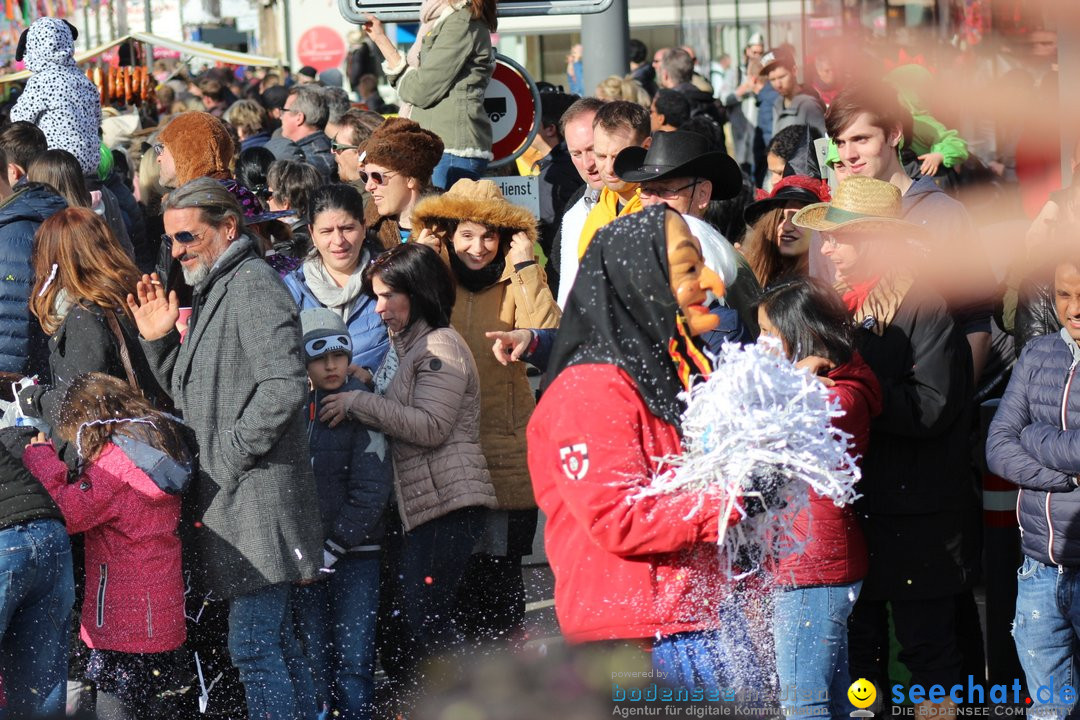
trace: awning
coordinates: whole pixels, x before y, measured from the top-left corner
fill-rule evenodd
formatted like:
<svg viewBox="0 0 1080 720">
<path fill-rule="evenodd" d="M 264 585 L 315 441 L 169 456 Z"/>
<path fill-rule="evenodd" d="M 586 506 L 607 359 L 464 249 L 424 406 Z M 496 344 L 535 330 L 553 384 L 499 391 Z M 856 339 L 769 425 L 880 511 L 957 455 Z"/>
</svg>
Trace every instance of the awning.
<svg viewBox="0 0 1080 720">
<path fill-rule="evenodd" d="M 269 67 L 279 67 L 282 61 L 274 58 L 220 49 L 204 43 L 174 40 L 143 32 L 133 32 L 128 35 L 90 49 L 75 53 L 75 60 L 79 65 L 92 60 L 130 39 L 138 41 L 148 45 L 166 48 L 180 53 L 185 56 L 202 58 L 234 65 Z M 26 70 L 1 76 L 0 83 L 16 82 L 28 79 L 33 74 Z"/>
</svg>

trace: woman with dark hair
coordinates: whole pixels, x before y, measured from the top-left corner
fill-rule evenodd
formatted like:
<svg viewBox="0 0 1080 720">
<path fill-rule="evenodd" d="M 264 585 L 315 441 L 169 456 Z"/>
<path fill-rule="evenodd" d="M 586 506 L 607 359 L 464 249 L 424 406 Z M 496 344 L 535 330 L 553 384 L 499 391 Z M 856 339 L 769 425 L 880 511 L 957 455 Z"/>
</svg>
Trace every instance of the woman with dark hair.
<svg viewBox="0 0 1080 720">
<path fill-rule="evenodd" d="M 29 308 L 49 338 L 49 364 L 53 386 L 37 385 L 25 388 L 19 397 L 23 412 L 32 417 L 44 418 L 50 426 L 56 427 L 61 403 L 68 385 L 78 376 L 91 372 L 102 372 L 124 380 L 144 393 L 151 402 L 160 402 L 164 395 L 145 358 L 126 299 L 128 293 L 140 277 L 138 269 L 121 248 L 104 222 L 91 209 L 75 207 L 59 211 L 44 222 L 36 234 L 32 263 L 37 280 L 30 296 Z"/>
<path fill-rule="evenodd" d="M 268 178 L 271 166 L 275 163 L 275 158 L 272 152 L 261 146 L 247 148 L 240 152 L 236 162 L 235 173 L 237 182 L 252 192 L 266 208 L 271 196 Z"/>
<path fill-rule="evenodd" d="M 782 589 L 774 598 L 774 635 L 777 672 L 781 687 L 822 688 L 828 693 L 785 692 L 782 701 L 789 714 L 819 714 L 845 718 L 851 711 L 846 692 L 852 681 L 848 669 L 847 622 L 867 571 L 867 555 L 864 537 L 851 506 L 840 507 L 810 491 L 810 504 L 793 519 L 797 541 L 806 543 L 801 551 L 781 559 L 773 574 Z M 834 422 L 836 427 L 851 436 L 851 453 L 857 458 L 867 451 L 871 419 L 882 411 L 881 388 L 873 373 L 854 349 L 853 330 L 846 307 L 834 290 L 815 278 L 801 277 L 768 288 L 759 300 L 758 317 L 762 335 L 780 340 L 785 356 L 820 377 L 843 412 Z"/>
<path fill-rule="evenodd" d="M 326 184 L 324 179 L 314 167 L 307 163 L 281 160 L 273 163 L 267 175 L 267 188 L 270 194 L 267 204 L 271 211 L 293 210 L 295 214 L 289 221 L 292 234 L 291 248 L 285 253 L 298 258 L 306 256 L 311 248 L 311 240 L 307 230 L 307 225 L 310 221 L 311 199 L 314 193 Z"/>
<path fill-rule="evenodd" d="M 35 157 L 26 169 L 28 181 L 44 183 L 50 186 L 67 201 L 69 207 L 82 207 L 89 208 L 93 203 L 90 193 L 87 189 L 79 162 L 70 152 L 60 149 L 51 149 Z"/>
<path fill-rule="evenodd" d="M 803 176 L 789 176 L 780 180 L 768 196 L 749 205 L 744 211 L 745 223 L 750 229 L 742 244 L 742 250 L 760 284 L 765 287 L 788 275 L 805 275 L 809 273 L 810 232 L 796 226 L 791 221 L 797 211 L 809 204 L 829 201 L 828 186 L 823 181 Z"/>
<path fill-rule="evenodd" d="M 478 179 L 493 158 L 491 121 L 484 107 L 484 96 L 494 68 L 494 55 L 490 37 L 497 29 L 496 0 L 424 0 L 420 8 L 421 25 L 414 44 L 404 58 L 386 34 L 382 22 L 370 14 L 364 28 L 384 56 L 388 80 L 404 103 L 399 115 L 413 120 L 440 137 L 445 144 L 445 150 L 433 174 L 432 183 L 439 188 L 449 188 L 460 178 Z"/>
<path fill-rule="evenodd" d="M 522 363 L 502 365 L 493 358 L 485 331 L 557 327 L 562 316 L 535 256 L 536 219 L 529 211 L 507 202 L 493 181 L 460 180 L 444 195 L 423 200 L 412 215 L 421 230 L 417 242 L 427 242 L 434 234 L 436 243 L 446 248 L 458 293 L 451 324 L 467 341 L 481 375 L 481 439 L 501 511 L 489 514 L 485 541 L 473 557 L 461 591 L 460 624 L 472 640 L 521 639 L 524 629 L 525 591 L 520 567 L 522 557 L 531 553 L 537 522 L 537 510 L 528 471 L 525 430 L 536 402 Z"/>
<path fill-rule="evenodd" d="M 374 393 L 357 391 L 336 393 L 324 400 L 319 418 L 333 427 L 348 415 L 391 437 L 397 511 L 389 514 L 385 543 L 381 641 L 382 662 L 390 677 L 397 698 L 417 689 L 419 662 L 446 649 L 457 641 L 453 618 L 458 587 L 483 526 L 483 508 L 496 508 L 496 498 L 480 443 L 480 381 L 473 356 L 465 340 L 449 324 L 455 300 L 454 280 L 435 250 L 420 244 L 400 244 L 374 260 L 365 273 L 364 291 L 377 301 L 376 310 L 389 330 L 394 349 L 374 377 Z"/>
<path fill-rule="evenodd" d="M 389 347 L 386 329 L 376 311 L 376 301 L 363 290 L 365 269 L 371 260 L 372 252 L 365 245 L 364 205 L 359 192 L 348 184 L 332 184 L 317 189 L 310 199 L 311 220 L 308 229 L 314 247 L 301 266 L 284 277 L 285 284 L 301 310 L 316 307 L 326 307 L 340 315 L 347 325 L 352 341 L 353 359 L 350 372 L 364 382 L 370 382 L 375 371 L 380 367 Z"/>
</svg>

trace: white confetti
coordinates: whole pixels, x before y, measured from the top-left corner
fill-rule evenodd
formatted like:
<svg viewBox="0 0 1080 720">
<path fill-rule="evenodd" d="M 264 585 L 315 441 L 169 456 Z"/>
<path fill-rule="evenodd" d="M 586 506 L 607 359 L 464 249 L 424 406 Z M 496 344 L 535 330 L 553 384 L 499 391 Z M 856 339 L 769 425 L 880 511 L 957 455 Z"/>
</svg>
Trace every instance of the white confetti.
<svg viewBox="0 0 1080 720">
<path fill-rule="evenodd" d="M 735 564 L 744 574 L 755 571 L 766 558 L 777 558 L 802 550 L 793 530 L 794 517 L 808 505 L 810 489 L 839 505 L 851 504 L 858 496 L 854 488 L 861 475 L 849 448 L 850 436 L 832 426 L 831 420 L 844 415 L 837 400 L 831 397 L 826 387 L 808 372 L 798 368 L 781 354 L 777 341 L 766 338 L 754 345 L 725 344 L 708 381 L 695 385 L 686 398 L 688 406 L 683 416 L 683 455 L 661 459 L 658 475 L 636 497 L 691 491 L 700 493 L 700 501 L 690 514 L 700 509 L 708 492 L 721 495 L 726 503 L 719 527 L 719 542 L 729 577 L 736 575 Z M 762 494 L 748 490 L 753 475 L 776 470 L 786 477 L 778 493 L 779 501 L 755 517 L 748 517 L 737 501 Z M 736 525 L 727 526 L 732 511 L 744 516 Z"/>
<path fill-rule="evenodd" d="M 294 548 L 294 551 L 298 559 L 298 560 L 302 560 L 303 558 L 302 554 L 299 548 Z"/>
</svg>

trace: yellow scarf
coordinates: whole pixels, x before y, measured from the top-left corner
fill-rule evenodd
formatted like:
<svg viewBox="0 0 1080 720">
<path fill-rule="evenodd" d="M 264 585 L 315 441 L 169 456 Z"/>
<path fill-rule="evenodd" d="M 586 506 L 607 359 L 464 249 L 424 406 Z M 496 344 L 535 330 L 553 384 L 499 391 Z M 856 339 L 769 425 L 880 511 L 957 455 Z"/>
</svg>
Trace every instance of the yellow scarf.
<svg viewBox="0 0 1080 720">
<path fill-rule="evenodd" d="M 617 218 L 641 211 L 643 208 L 640 197 L 640 190 L 636 190 L 630 201 L 626 203 L 621 212 L 617 210 L 620 195 L 604 187 L 597 202 L 587 217 L 579 240 L 578 249 L 579 260 L 584 254 L 589 244 L 597 231 L 602 227 Z"/>
</svg>

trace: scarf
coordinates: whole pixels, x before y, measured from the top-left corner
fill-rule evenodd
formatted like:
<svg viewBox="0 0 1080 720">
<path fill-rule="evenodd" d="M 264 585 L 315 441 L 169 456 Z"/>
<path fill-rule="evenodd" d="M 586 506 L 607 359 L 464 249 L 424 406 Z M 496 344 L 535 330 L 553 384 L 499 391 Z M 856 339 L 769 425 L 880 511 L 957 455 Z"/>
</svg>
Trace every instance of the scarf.
<svg viewBox="0 0 1080 720">
<path fill-rule="evenodd" d="M 843 293 L 842 298 L 849 311 L 855 312 L 863 305 L 872 289 L 880 282 L 880 277 L 874 277 L 866 282 L 851 284 L 849 290 Z"/>
<path fill-rule="evenodd" d="M 420 54 L 424 38 L 429 34 L 444 15 L 465 6 L 465 0 L 423 0 L 420 10 L 420 26 L 416 34 L 416 39 L 406 55 L 407 66 L 414 69 L 420 67 Z M 398 113 L 399 117 L 410 118 L 413 104 L 403 102 Z"/>
<path fill-rule="evenodd" d="M 579 260 L 583 257 L 592 239 L 599 229 L 617 218 L 640 212 L 643 208 L 640 197 L 640 190 L 636 190 L 630 201 L 619 212 L 618 205 L 620 199 L 619 195 L 607 188 L 603 188 L 599 198 L 587 217 L 578 244 L 578 254 Z"/>
<path fill-rule="evenodd" d="M 842 282 L 836 284 L 835 288 L 841 295 L 851 312 L 856 325 L 871 331 L 878 336 L 882 336 L 895 317 L 902 302 L 913 284 L 913 280 L 910 276 L 902 274 L 891 274 L 881 278 L 852 286 Z"/>
<path fill-rule="evenodd" d="M 365 248 L 361 254 L 360 261 L 344 287 L 339 287 L 330 275 L 319 257 L 309 257 L 303 264 L 305 284 L 319 302 L 324 306 L 339 314 L 347 324 L 353 305 L 362 292 L 363 272 L 369 261 L 369 252 Z"/>
<path fill-rule="evenodd" d="M 680 396 L 695 377 L 709 373 L 709 363 L 696 339 L 689 335 L 679 317 L 679 308 L 670 288 L 665 222 L 666 206 L 654 206 L 601 227 L 583 258 L 553 348 L 545 385 L 549 385 L 563 369 L 580 364 L 612 364 L 629 375 L 650 412 L 678 429 L 685 406 Z"/>
<path fill-rule="evenodd" d="M 448 253 L 451 267 L 457 283 L 470 292 L 477 293 L 489 288 L 500 280 L 504 274 L 506 263 L 505 254 L 501 253 L 491 262 L 479 270 L 472 270 L 463 263 L 452 249 Z"/>
</svg>

